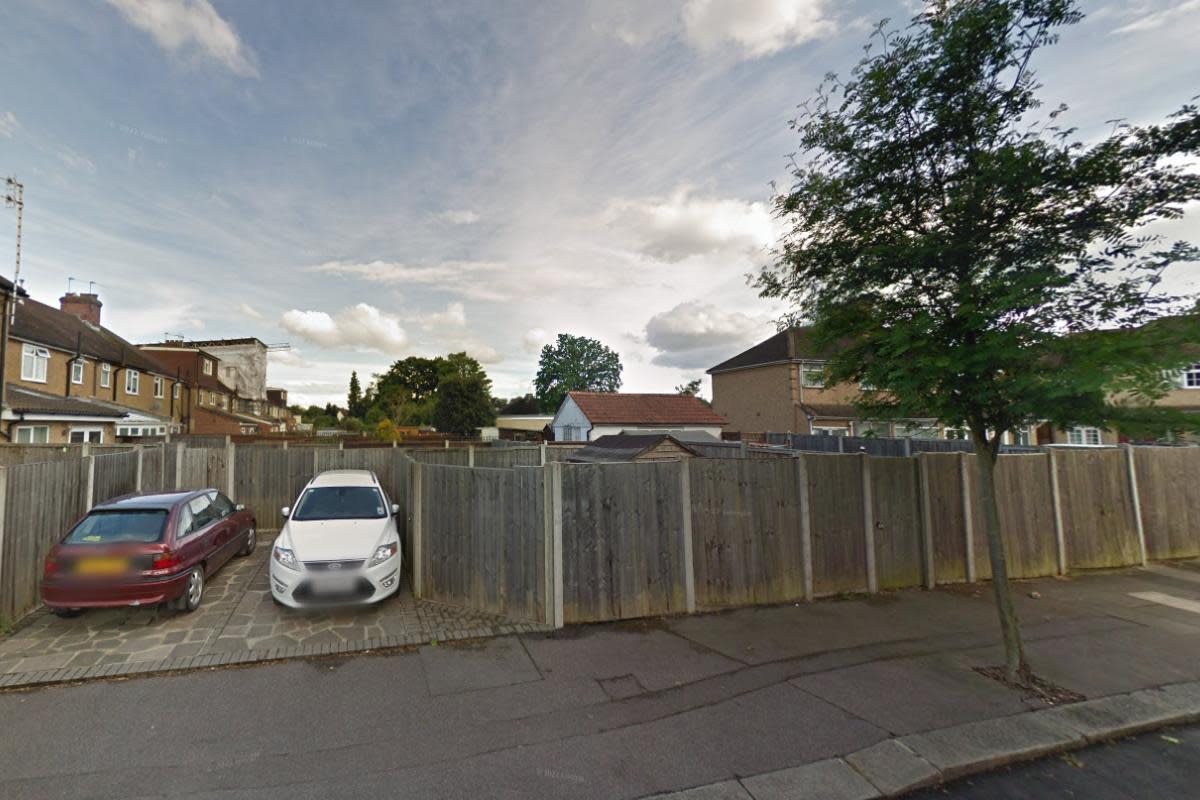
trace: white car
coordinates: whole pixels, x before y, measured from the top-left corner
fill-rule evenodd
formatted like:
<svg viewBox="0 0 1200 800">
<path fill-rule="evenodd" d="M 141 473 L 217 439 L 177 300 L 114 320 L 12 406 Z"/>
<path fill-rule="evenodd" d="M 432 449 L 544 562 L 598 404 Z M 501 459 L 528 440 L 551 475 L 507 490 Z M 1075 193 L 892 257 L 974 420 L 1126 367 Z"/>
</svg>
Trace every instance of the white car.
<svg viewBox="0 0 1200 800">
<path fill-rule="evenodd" d="M 305 486 L 294 507 L 281 509 L 286 522 L 274 543 L 269 571 L 272 595 L 275 601 L 294 608 L 321 605 L 347 605 L 375 603 L 395 593 L 400 585 L 402 555 L 395 518 L 400 508 L 391 504 L 373 472 L 362 470 L 334 470 L 318 474 Z"/>
</svg>

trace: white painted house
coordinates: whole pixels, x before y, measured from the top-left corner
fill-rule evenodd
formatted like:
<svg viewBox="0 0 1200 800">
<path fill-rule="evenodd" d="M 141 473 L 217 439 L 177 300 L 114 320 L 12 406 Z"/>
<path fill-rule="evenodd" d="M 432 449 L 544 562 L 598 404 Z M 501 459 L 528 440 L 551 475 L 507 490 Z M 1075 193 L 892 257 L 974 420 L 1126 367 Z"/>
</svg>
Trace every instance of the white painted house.
<svg viewBox="0 0 1200 800">
<path fill-rule="evenodd" d="M 704 432 L 720 440 L 722 428 L 728 423 L 703 401 L 693 396 L 673 394 L 643 394 L 587 392 L 570 392 L 554 416 L 552 423 L 555 441 L 593 441 L 601 436 L 626 432 L 682 433 Z"/>
</svg>

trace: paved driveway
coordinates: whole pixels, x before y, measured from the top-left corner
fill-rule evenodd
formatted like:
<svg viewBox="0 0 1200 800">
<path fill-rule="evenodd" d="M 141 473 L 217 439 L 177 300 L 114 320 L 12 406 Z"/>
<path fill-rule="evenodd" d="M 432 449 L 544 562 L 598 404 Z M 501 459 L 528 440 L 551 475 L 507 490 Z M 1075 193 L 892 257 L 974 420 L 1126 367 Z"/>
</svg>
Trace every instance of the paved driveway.
<svg viewBox="0 0 1200 800">
<path fill-rule="evenodd" d="M 191 614 L 149 607 L 94 610 L 72 619 L 63 619 L 41 610 L 0 643 L 0 686 L 40 681 L 64 669 L 80 677 L 93 677 L 106 667 L 105 674 L 148 671 L 142 667 L 154 664 L 153 669 L 173 669 L 204 665 L 200 658 L 215 663 L 359 650 L 530 630 L 539 626 L 515 625 L 505 619 L 414 599 L 406 582 L 398 595 L 369 607 L 318 611 L 289 609 L 275 604 L 270 597 L 267 565 L 269 540 L 262 540 L 252 557 L 231 560 L 207 585 L 204 604 Z"/>
</svg>

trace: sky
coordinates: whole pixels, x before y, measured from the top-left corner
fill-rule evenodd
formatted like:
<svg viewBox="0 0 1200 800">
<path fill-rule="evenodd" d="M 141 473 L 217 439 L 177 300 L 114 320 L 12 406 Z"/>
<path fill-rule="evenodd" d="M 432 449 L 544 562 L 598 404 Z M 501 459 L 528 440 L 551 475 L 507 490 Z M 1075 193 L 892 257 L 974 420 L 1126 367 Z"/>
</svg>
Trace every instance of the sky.
<svg viewBox="0 0 1200 800">
<path fill-rule="evenodd" d="M 539 349 L 561 332 L 594 337 L 621 353 L 625 391 L 668 391 L 771 334 L 785 307 L 758 297 L 746 278 L 767 262 L 780 229 L 771 212 L 772 183 L 786 187 L 795 137 L 786 124 L 826 72 L 849 72 L 878 20 L 905 23 L 918 7 L 914 3 L 811 0 L 511 0 L 333 3 L 302 0 L 8 0 L 0 5 L 0 175 L 14 175 L 26 185 L 22 277 L 33 297 L 53 305 L 68 286 L 101 294 L 104 324 L 132 341 L 253 336 L 289 346 L 272 353 L 269 380 L 300 403 L 343 402 L 351 370 L 365 382 L 399 358 L 464 350 L 481 360 L 503 398 L 531 392 Z M 1140 123 L 1160 120 L 1200 91 L 1195 35 L 1200 28 L 1200 0 L 1084 3 L 1088 16 L 1035 62 L 1048 106 L 1065 101 L 1082 138 L 1102 136 L 1114 117 Z M 15 214 L 0 210 L 0 274 L 11 275 Z M 1200 242 L 1200 209 L 1160 232 Z M 1200 291 L 1191 266 L 1166 276 L 1173 291 Z"/>
</svg>

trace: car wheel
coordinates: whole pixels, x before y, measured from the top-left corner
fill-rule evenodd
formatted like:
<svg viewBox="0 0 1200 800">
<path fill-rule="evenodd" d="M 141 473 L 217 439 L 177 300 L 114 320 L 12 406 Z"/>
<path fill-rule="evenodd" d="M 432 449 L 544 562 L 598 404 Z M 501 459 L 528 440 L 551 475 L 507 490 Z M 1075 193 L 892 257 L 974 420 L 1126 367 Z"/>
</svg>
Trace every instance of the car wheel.
<svg viewBox="0 0 1200 800">
<path fill-rule="evenodd" d="M 193 612 L 198 608 L 202 601 L 204 589 L 204 569 L 200 566 L 196 566 L 189 571 L 184 589 L 176 602 L 176 609 L 185 612 Z"/>
<path fill-rule="evenodd" d="M 242 557 L 248 556 L 254 552 L 257 542 L 257 534 L 256 529 L 252 526 L 247 532 L 244 543 L 237 553 Z"/>
<path fill-rule="evenodd" d="M 83 612 L 83 608 L 55 608 L 52 613 L 61 618 L 72 618 L 80 616 Z"/>
</svg>

